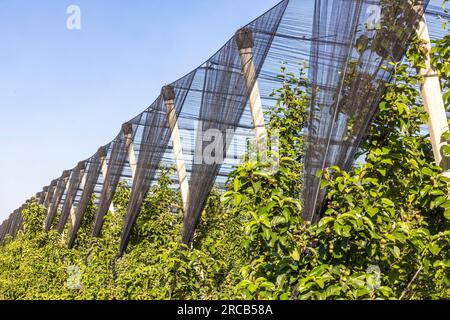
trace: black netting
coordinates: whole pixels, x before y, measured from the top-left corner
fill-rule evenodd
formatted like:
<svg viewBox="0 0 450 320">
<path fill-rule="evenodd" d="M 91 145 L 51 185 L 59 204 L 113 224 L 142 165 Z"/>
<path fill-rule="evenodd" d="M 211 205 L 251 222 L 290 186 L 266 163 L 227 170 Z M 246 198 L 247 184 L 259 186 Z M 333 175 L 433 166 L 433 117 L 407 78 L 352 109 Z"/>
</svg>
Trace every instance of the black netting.
<svg viewBox="0 0 450 320">
<path fill-rule="evenodd" d="M 135 176 L 133 180 L 133 187 L 130 201 L 128 205 L 124 228 L 121 239 L 120 252 L 125 250 L 138 215 L 149 190 L 151 182 L 154 177 L 168 146 L 171 135 L 171 128 L 169 127 L 166 109 L 162 93 L 159 97 L 138 120 L 140 124 L 143 121 L 144 127 L 141 137 Z M 175 110 L 178 115 L 185 101 L 189 89 L 190 89 L 195 73 L 194 72 L 171 84 L 173 97 L 175 105 Z M 135 141 L 137 140 L 135 135 Z"/>
<path fill-rule="evenodd" d="M 15 210 L 10 216 L 8 220 L 7 234 L 12 235 L 13 233 L 14 225 L 14 221 L 16 214 L 18 210 Z"/>
<path fill-rule="evenodd" d="M 195 158 L 191 174 L 189 200 L 183 228 L 183 242 L 187 243 L 190 240 L 221 166 L 220 162 L 209 163 L 205 156 L 211 156 L 220 160 L 217 154 L 205 154 L 208 141 L 204 141 L 205 133 L 209 130 L 214 130 L 218 137 L 233 137 L 228 134 L 234 133 L 239 125 L 241 118 L 248 101 L 249 95 L 243 75 L 239 50 L 234 36 L 229 42 L 206 63 L 202 69 L 204 84 L 199 116 L 200 121 L 195 146 Z M 255 66 L 255 77 L 259 74 L 279 24 L 288 2 L 285 1 L 246 27 L 252 31 L 253 41 L 253 59 Z M 223 152 L 223 156 L 226 157 L 228 146 L 225 140 L 221 149 L 216 151 Z M 256 82 L 256 77 L 249 82 Z"/>
<path fill-rule="evenodd" d="M 36 196 L 35 197 L 37 202 L 41 205 L 43 204 L 45 198 L 45 194 L 43 190 L 42 192 L 40 192 L 36 193 Z M 46 188 L 45 186 L 44 190 Z"/>
<path fill-rule="evenodd" d="M 4 232 L 4 236 L 8 235 L 9 233 L 10 235 L 10 229 L 12 221 L 12 217 L 14 213 L 15 212 L 11 213 L 8 217 L 9 218 L 5 221 Z"/>
<path fill-rule="evenodd" d="M 307 134 L 307 143 L 305 163 L 304 216 L 308 220 L 317 221 L 320 216 L 327 190 L 320 189 L 320 179 L 317 175 L 318 171 L 336 165 L 347 170 L 351 167 L 356 153 L 371 121 L 377 109 L 378 104 L 385 90 L 385 83 L 389 81 L 392 73 L 392 66 L 388 62 L 401 60 L 423 12 L 421 8 L 426 7 L 428 1 L 419 1 L 416 6 L 411 6 L 410 2 L 329 0 L 331 1 L 316 1 L 313 35 L 317 40 L 313 43 L 311 51 L 311 65 L 309 78 L 312 82 L 312 95 Z M 381 20 L 372 19 L 373 12 L 370 8 L 381 8 Z"/>
<path fill-rule="evenodd" d="M 122 175 L 123 170 L 127 159 L 127 140 L 125 137 L 122 129 L 114 141 L 110 145 L 109 150 L 110 154 L 108 164 L 108 168 L 106 176 L 104 180 L 102 191 L 98 204 L 98 208 L 94 222 L 93 235 L 97 237 L 100 235 L 103 224 L 104 217 L 108 211 L 117 187 Z"/>
<path fill-rule="evenodd" d="M 23 217 L 22 212 L 24 208 L 23 206 L 16 214 L 14 225 L 13 235 L 14 239 L 17 235 L 17 234 L 21 228 L 23 223 Z"/>
<path fill-rule="evenodd" d="M 286 72 L 298 73 L 298 62 L 305 61 L 310 66 L 309 79 L 311 91 L 310 120 L 306 129 L 307 151 L 305 156 L 304 207 L 305 218 L 315 221 L 319 219 L 325 192 L 319 190 L 320 179 L 316 177 L 317 170 L 336 164 L 348 170 L 354 160 L 355 153 L 363 140 L 384 89 L 384 83 L 389 81 L 392 71 L 388 61 L 401 59 L 420 15 L 410 8 L 408 1 L 365 0 L 285 0 L 245 27 L 243 34 L 243 47 L 253 46 L 254 65 L 264 111 L 276 104 L 272 91 L 282 85 L 278 76 L 281 63 L 285 62 Z M 253 124 L 248 102 L 249 94 L 243 77 L 240 57 L 235 36 L 211 58 L 188 75 L 171 84 L 176 94 L 175 105 L 190 191 L 182 240 L 187 242 L 191 237 L 213 184 L 223 187 L 228 175 L 244 155 L 247 138 L 253 137 Z M 163 98 L 159 96 L 153 104 L 127 123 L 116 138 L 107 145 L 106 176 L 100 175 L 91 189 L 89 164 L 85 188 L 67 187 L 69 176 L 64 176 L 55 181 L 37 199 L 49 208 L 45 226 L 49 230 L 59 208 L 63 204 L 62 214 L 67 219 L 71 206 L 76 205 L 81 213 L 89 194 L 96 193 L 98 209 L 92 235 L 100 236 L 104 217 L 109 209 L 119 181 L 124 180 L 133 188 L 121 241 L 121 251 L 125 248 L 143 200 L 150 187 L 160 163 L 174 164 L 170 135 Z M 205 162 L 204 155 L 210 153 L 210 143 L 219 136 L 226 137 L 214 152 L 223 153 L 224 163 Z M 436 17 L 443 12 L 437 7 L 430 7 L 428 22 L 432 37 L 443 34 Z M 1 238 L 9 232 L 13 221 L 13 214 L 0 228 Z M 130 163 L 127 156 L 129 144 L 133 142 L 137 163 Z M 218 134 L 205 138 L 204 133 L 211 129 Z M 373 19 L 376 7 L 380 9 L 380 20 Z M 427 6 L 428 0 L 414 4 Z M 136 173 L 133 180 L 132 171 L 136 164 Z M 71 238 L 77 236 L 75 227 Z M 178 179 L 174 176 L 174 188 Z"/>
<path fill-rule="evenodd" d="M 45 186 L 43 189 L 43 191 L 36 194 L 36 199 L 40 205 L 43 205 L 45 201 L 45 199 L 49 191 L 49 186 Z"/>
<path fill-rule="evenodd" d="M 61 210 L 61 215 L 57 227 L 57 232 L 62 233 L 70 215 L 72 210 L 76 195 L 81 183 L 86 169 L 86 165 L 84 162 L 80 162 L 72 171 L 67 190 L 65 200 L 63 206 Z"/>
<path fill-rule="evenodd" d="M 50 185 L 43 204 L 46 208 L 49 208 L 49 206 L 52 201 L 57 186 L 58 180 L 53 180 Z"/>
<path fill-rule="evenodd" d="M 20 211 L 21 213 L 22 209 L 21 207 L 19 210 L 14 211 L 14 212 L 11 218 L 11 223 L 9 233 L 13 238 L 15 237 L 17 229 L 18 229 L 19 220 L 20 216 Z"/>
<path fill-rule="evenodd" d="M 23 222 L 22 210 L 26 207 L 22 205 L 22 207 L 16 210 L 12 213 L 9 215 L 8 219 L 4 221 L 0 227 L 0 242 L 3 241 L 6 235 L 11 235 L 14 239 L 22 226 Z"/>
<path fill-rule="evenodd" d="M 49 209 L 48 214 L 45 221 L 45 230 L 49 231 L 52 225 L 53 221 L 55 217 L 66 188 L 70 175 L 70 171 L 64 171 L 62 175 L 58 180 L 54 195 L 51 200 L 51 202 L 49 206 Z"/>
<path fill-rule="evenodd" d="M 6 234 L 6 232 L 8 220 L 6 220 L 8 219 L 4 220 L 0 226 L 0 243 L 2 242 Z"/>
<path fill-rule="evenodd" d="M 16 209 L 10 216 L 8 220 L 7 234 L 12 235 L 13 228 L 14 222 L 14 218 L 17 211 Z"/>
<path fill-rule="evenodd" d="M 10 222 L 11 220 L 11 215 L 13 214 L 10 214 L 6 220 L 4 221 L 2 235 L 1 241 L 2 240 L 8 235 Z"/>
<path fill-rule="evenodd" d="M 105 159 L 107 151 L 106 147 L 102 147 L 93 157 L 86 161 L 88 165 L 86 172 L 86 179 L 84 187 L 81 196 L 80 200 L 76 209 L 75 218 L 70 232 L 68 244 L 69 248 L 72 248 L 76 238 L 77 233 L 80 227 L 85 213 L 92 198 L 95 188 L 97 182 L 101 171 L 102 162 Z"/>
</svg>

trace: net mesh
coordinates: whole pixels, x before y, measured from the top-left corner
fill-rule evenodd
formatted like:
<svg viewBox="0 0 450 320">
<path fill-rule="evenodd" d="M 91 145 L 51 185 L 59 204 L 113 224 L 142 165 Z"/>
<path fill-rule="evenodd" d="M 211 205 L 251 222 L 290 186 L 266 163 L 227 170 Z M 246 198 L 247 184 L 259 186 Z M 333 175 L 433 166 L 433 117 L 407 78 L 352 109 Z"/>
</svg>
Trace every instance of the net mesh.
<svg viewBox="0 0 450 320">
<path fill-rule="evenodd" d="M 45 228 L 48 232 L 49 231 L 51 227 L 57 213 L 60 204 L 62 199 L 69 179 L 70 173 L 70 171 L 64 171 L 62 175 L 58 180 L 55 192 L 50 203 L 48 214 L 45 221 Z"/>
<path fill-rule="evenodd" d="M 125 164 L 127 160 L 127 140 L 125 136 L 123 128 L 122 129 L 113 142 L 107 148 L 110 155 L 108 161 L 108 169 L 104 181 L 99 203 L 98 204 L 98 208 L 94 222 L 93 235 L 97 237 L 100 235 L 103 224 L 104 217 L 108 211 L 120 180 L 121 179 Z"/>
<path fill-rule="evenodd" d="M 316 1 L 314 22 L 313 37 L 324 41 L 315 41 L 311 49 L 311 63 L 310 74 L 312 93 L 309 118 L 305 164 L 304 215 L 307 220 L 317 221 L 320 217 L 327 190 L 319 188 L 321 179 L 317 176 L 317 172 L 331 166 L 338 166 L 346 170 L 350 169 L 357 151 L 376 110 L 379 102 L 385 90 L 385 83 L 390 80 L 393 67 L 389 62 L 395 62 L 401 59 L 414 33 L 428 1 L 401 2 L 383 1 L 370 1 L 326 0 Z M 371 20 L 371 15 L 378 14 L 375 10 L 379 10 L 381 21 Z"/>
<path fill-rule="evenodd" d="M 222 152 L 226 158 L 228 148 L 227 144 L 238 127 L 249 97 L 245 81 L 243 76 L 239 50 L 235 38 L 232 38 L 226 45 L 209 60 L 201 71 L 204 81 L 199 114 L 201 128 L 197 128 L 197 135 L 195 145 L 195 152 L 196 158 L 192 167 L 189 198 L 183 229 L 183 242 L 187 243 L 192 237 L 195 227 L 204 208 L 209 193 L 212 188 L 221 165 L 220 160 L 217 154 L 211 155 L 207 149 L 209 144 L 207 132 L 211 129 L 211 139 L 215 138 L 226 137 L 214 152 Z M 259 74 L 284 11 L 289 3 L 285 1 L 258 19 L 246 26 L 253 33 L 253 59 L 255 66 L 255 77 Z M 208 155 L 215 158 L 213 163 L 208 163 Z M 256 77 L 249 81 L 256 82 Z"/>
<path fill-rule="evenodd" d="M 72 248 L 76 238 L 77 233 L 80 227 L 85 213 L 92 198 L 95 188 L 97 182 L 100 174 L 102 162 L 106 155 L 106 148 L 100 148 L 98 152 L 90 159 L 87 161 L 88 165 L 86 173 L 86 180 L 78 205 L 76 209 L 75 220 L 73 224 L 70 232 L 68 244 L 69 248 Z"/>
<path fill-rule="evenodd" d="M 133 181 L 133 187 L 130 200 L 128 205 L 126 218 L 121 240 L 120 249 L 120 253 L 124 250 L 127 244 L 141 207 L 146 197 L 152 181 L 167 149 L 173 128 L 174 123 L 170 129 L 166 111 L 162 94 L 158 98 L 139 119 L 138 125 L 142 124 L 144 128 L 139 142 L 140 148 L 139 150 L 136 171 Z M 174 94 L 175 112 L 179 114 L 187 95 L 196 72 L 192 72 L 171 85 Z"/>
<path fill-rule="evenodd" d="M 278 76 L 281 62 L 286 66 L 286 72 L 297 74 L 299 62 L 306 61 L 309 66 L 310 101 L 308 126 L 305 131 L 307 141 L 303 197 L 305 219 L 316 221 L 320 218 L 325 192 L 320 190 L 320 181 L 316 171 L 335 165 L 349 169 L 377 109 L 377 105 L 384 91 L 384 84 L 390 80 L 392 69 L 388 62 L 401 60 L 421 13 L 420 8 L 427 7 L 429 1 L 345 0 L 284 0 L 245 27 L 251 35 L 252 55 L 255 71 L 250 83 L 258 82 L 263 110 L 271 108 L 276 102 L 271 92 L 280 86 L 282 81 Z M 215 183 L 223 188 L 228 175 L 245 153 L 247 139 L 255 134 L 249 104 L 249 94 L 242 71 L 239 49 L 234 35 L 217 53 L 192 72 L 171 84 L 176 96 L 174 101 L 189 185 L 189 194 L 183 229 L 183 241 L 187 242 L 191 239 L 209 193 Z M 53 181 L 39 199 L 48 209 L 45 226 L 48 231 L 61 205 L 59 229 L 65 225 L 72 206 L 78 207 L 75 225 L 81 223 L 86 206 L 92 195 L 96 194 L 97 211 L 94 219 L 93 236 L 100 236 L 104 217 L 108 211 L 120 180 L 126 181 L 133 189 L 127 212 L 119 251 L 125 250 L 144 199 L 155 178 L 155 173 L 160 164 L 174 165 L 173 146 L 163 97 L 159 95 L 153 104 L 123 126 L 116 138 L 105 147 L 107 174 L 103 175 L 95 156 L 87 160 L 87 176 L 84 188 L 80 190 L 81 174 L 75 169 L 68 173 Z M 438 7 L 430 6 L 426 12 L 432 37 L 442 36 L 442 31 L 437 16 L 444 14 Z M 0 236 L 4 237 L 10 230 L 14 218 L 11 214 L 0 229 Z M 133 143 L 137 164 L 131 163 L 127 155 Z M 216 159 L 217 153 L 222 154 L 224 161 L 211 163 L 206 159 L 208 155 Z M 71 238 L 75 239 L 79 226 L 74 226 Z M 211 143 L 219 141 L 216 148 L 211 148 Z M 178 179 L 174 174 L 175 188 Z M 132 177 L 134 165 L 137 171 Z"/>
<path fill-rule="evenodd" d="M 58 180 L 53 180 L 50 185 L 44 201 L 44 203 L 43 205 L 48 208 L 50 204 L 52 201 L 57 186 Z"/>
<path fill-rule="evenodd" d="M 80 162 L 72 171 L 67 190 L 67 194 L 63 205 L 57 227 L 57 232 L 62 233 L 72 211 L 75 198 L 83 178 L 84 172 L 85 174 L 86 165 L 84 162 Z"/>
</svg>

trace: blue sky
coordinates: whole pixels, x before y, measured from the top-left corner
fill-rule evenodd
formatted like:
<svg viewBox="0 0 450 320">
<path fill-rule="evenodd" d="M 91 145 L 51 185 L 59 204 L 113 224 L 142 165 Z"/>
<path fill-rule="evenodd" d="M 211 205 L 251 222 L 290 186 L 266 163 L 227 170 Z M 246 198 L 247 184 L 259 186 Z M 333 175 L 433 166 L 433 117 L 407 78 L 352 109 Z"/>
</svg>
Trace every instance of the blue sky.
<svg viewBox="0 0 450 320">
<path fill-rule="evenodd" d="M 0 221 L 53 179 L 59 176 L 63 170 L 72 168 L 77 162 L 95 153 L 98 147 L 112 140 L 123 122 L 130 119 L 147 107 L 158 95 L 163 84 L 171 82 L 195 68 L 224 44 L 235 31 L 276 4 L 279 0 L 132 0 L 128 1 L 108 0 L 41 0 L 37 1 L 21 0 L 0 0 L 0 124 L 1 130 L 0 141 L 2 177 L 0 181 Z M 81 8 L 81 30 L 70 30 L 66 29 L 67 7 L 73 4 Z"/>
</svg>

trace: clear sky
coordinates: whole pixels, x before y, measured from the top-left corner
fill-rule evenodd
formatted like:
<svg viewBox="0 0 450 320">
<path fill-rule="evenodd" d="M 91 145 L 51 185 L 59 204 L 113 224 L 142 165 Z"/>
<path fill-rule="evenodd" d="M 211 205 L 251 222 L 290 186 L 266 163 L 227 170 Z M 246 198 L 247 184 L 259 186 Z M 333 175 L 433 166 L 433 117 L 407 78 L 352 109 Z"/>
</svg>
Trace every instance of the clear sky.
<svg viewBox="0 0 450 320">
<path fill-rule="evenodd" d="M 0 167 L 2 171 L 0 182 L 0 221 L 65 170 L 74 167 L 78 161 L 87 158 L 116 135 L 122 123 L 130 119 L 147 107 L 158 95 L 163 84 L 171 82 L 197 67 L 225 43 L 238 28 L 249 22 L 276 4 L 278 0 L 102 0 L 0 0 Z M 68 30 L 65 22 L 69 16 L 66 12 L 68 5 L 78 5 L 81 10 L 81 30 Z"/>
</svg>

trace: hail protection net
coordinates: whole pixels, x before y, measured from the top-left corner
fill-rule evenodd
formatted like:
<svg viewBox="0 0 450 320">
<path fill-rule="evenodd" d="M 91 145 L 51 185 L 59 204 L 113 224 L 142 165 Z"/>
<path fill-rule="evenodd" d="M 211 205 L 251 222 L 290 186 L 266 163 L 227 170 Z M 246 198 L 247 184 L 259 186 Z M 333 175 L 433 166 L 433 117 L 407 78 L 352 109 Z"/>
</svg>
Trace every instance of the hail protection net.
<svg viewBox="0 0 450 320">
<path fill-rule="evenodd" d="M 40 205 L 43 205 L 45 194 L 45 189 L 48 187 L 44 187 L 44 191 L 40 192 L 37 193 L 35 197 L 36 197 L 37 200 Z"/>
<path fill-rule="evenodd" d="M 0 242 L 3 241 L 6 235 L 10 235 L 11 237 L 15 238 L 22 225 L 23 221 L 22 212 L 25 206 L 20 207 L 22 208 L 16 210 L 12 213 L 9 215 L 8 219 L 4 221 L 0 227 Z"/>
<path fill-rule="evenodd" d="M 12 213 L 7 217 L 9 218 L 5 221 L 4 230 L 3 239 L 6 235 L 10 234 L 10 227 L 12 219 L 13 213 Z"/>
<path fill-rule="evenodd" d="M 0 240 L 4 241 L 3 240 L 6 236 L 6 234 L 7 236 L 9 231 L 9 227 L 11 216 L 13 214 L 10 214 L 6 220 L 4 222 L 2 235 L 2 239 Z"/>
<path fill-rule="evenodd" d="M 133 180 L 133 186 L 130 200 L 128 205 L 126 218 L 121 240 L 120 249 L 120 253 L 125 250 L 138 215 L 149 190 L 152 181 L 167 150 L 172 131 L 176 123 L 169 124 L 166 103 L 173 101 L 176 115 L 178 115 L 186 99 L 187 94 L 191 86 L 195 73 L 195 71 L 166 87 L 170 92 L 170 97 L 168 96 L 164 99 L 163 94 L 139 117 L 131 121 L 134 127 L 142 127 L 142 134 L 136 134 L 134 140 L 139 144 L 139 149 L 136 170 Z"/>
<path fill-rule="evenodd" d="M 104 220 L 104 218 L 110 207 L 119 182 L 121 179 L 127 159 L 127 141 L 130 141 L 126 136 L 126 134 L 132 134 L 128 124 L 125 124 L 113 142 L 108 147 L 109 158 L 107 162 L 107 172 L 104 178 L 103 186 L 98 205 L 96 216 L 94 222 L 93 235 L 97 237 L 100 235 Z M 124 129 L 128 130 L 124 135 Z"/>
<path fill-rule="evenodd" d="M 81 173 L 74 169 L 55 180 L 39 195 L 38 200 L 49 209 L 44 228 L 49 231 L 61 205 L 60 228 L 63 228 L 73 206 L 78 208 L 75 224 L 81 223 L 86 206 L 95 192 L 97 210 L 94 221 L 93 236 L 100 236 L 105 215 L 113 205 L 112 201 L 120 181 L 125 181 L 132 189 L 119 251 L 125 249 L 145 198 L 160 166 L 164 164 L 171 166 L 176 163 L 171 132 L 178 126 L 189 187 L 183 231 L 183 241 L 188 242 L 192 237 L 210 191 L 215 183 L 223 189 L 229 174 L 242 159 L 247 147 L 247 139 L 253 139 L 254 129 L 249 102 L 249 88 L 257 81 L 263 110 L 267 111 L 277 103 L 271 92 L 281 87 L 283 80 L 279 75 L 282 64 L 287 72 L 297 75 L 302 61 L 309 66 L 309 121 L 305 133 L 307 142 L 304 167 L 305 173 L 303 184 L 304 215 L 307 220 L 317 221 L 324 206 L 325 191 L 320 191 L 320 180 L 317 176 L 318 170 L 335 165 L 349 169 L 377 109 L 377 105 L 392 74 L 392 68 L 388 62 L 401 60 L 421 15 L 421 9 L 427 7 L 427 1 L 347 0 L 284 0 L 243 28 L 244 32 L 234 36 L 215 54 L 192 72 L 169 85 L 174 95 L 175 122 L 169 123 L 164 92 L 140 114 L 124 124 L 118 135 L 106 147 L 106 158 L 104 164 L 94 163 L 95 155 L 88 160 L 85 184 L 80 187 Z M 442 33 L 437 17 L 443 11 L 433 6 L 427 16 L 432 37 Z M 239 48 L 247 54 L 250 46 L 254 69 L 246 83 Z M 15 219 L 13 213 L 2 225 L 0 236 L 12 233 Z M 71 239 L 75 239 L 79 224 L 72 229 Z M 178 178 L 176 174 L 172 178 L 177 189 Z"/>
<path fill-rule="evenodd" d="M 307 132 L 307 144 L 305 162 L 304 215 L 307 220 L 317 221 L 320 216 L 327 190 L 320 188 L 321 179 L 317 176 L 318 171 L 333 166 L 338 166 L 346 170 L 350 169 L 359 146 L 377 109 L 378 104 L 385 90 L 385 85 L 390 79 L 393 67 L 389 62 L 399 61 L 403 56 L 421 18 L 428 1 L 374 1 L 318 0 L 315 7 L 314 18 L 313 38 L 318 39 L 312 44 L 310 76 L 312 93 Z"/>
<path fill-rule="evenodd" d="M 7 220 L 4 220 L 0 226 L 0 243 L 2 242 L 5 236 L 6 232 L 6 230 Z"/>
<path fill-rule="evenodd" d="M 45 186 L 42 191 L 36 194 L 36 199 L 37 199 L 39 204 L 42 205 L 44 204 L 45 200 L 46 197 L 49 191 L 50 186 Z"/>
<path fill-rule="evenodd" d="M 23 217 L 22 212 L 24 208 L 23 206 L 16 214 L 15 225 L 13 233 L 13 235 L 14 239 L 17 235 L 22 226 L 23 221 Z"/>
<path fill-rule="evenodd" d="M 19 227 L 21 214 L 23 207 L 21 207 L 21 208 L 15 211 L 14 212 L 12 215 L 12 219 L 10 227 L 10 231 L 9 233 L 14 239 L 16 235 Z"/>
<path fill-rule="evenodd" d="M 87 160 L 88 166 L 86 173 L 86 177 L 84 186 L 82 190 L 81 197 L 76 208 L 75 219 L 73 223 L 72 228 L 70 232 L 68 245 L 71 249 L 76 239 L 77 233 L 81 225 L 85 213 L 92 198 L 95 188 L 97 182 L 101 171 L 102 163 L 106 156 L 106 148 L 100 148 L 98 152 L 91 158 Z"/>
<path fill-rule="evenodd" d="M 70 215 L 72 211 L 74 202 L 76 196 L 84 175 L 86 167 L 86 163 L 80 162 L 72 171 L 72 172 L 67 189 L 67 192 L 61 212 L 61 215 L 58 222 L 57 229 L 58 233 L 62 233 Z"/>
<path fill-rule="evenodd" d="M 239 124 L 250 95 L 243 74 L 239 47 L 234 36 L 230 41 L 209 60 L 199 72 L 204 80 L 199 116 L 200 120 L 195 143 L 195 152 L 190 181 L 190 191 L 183 229 L 183 242 L 187 243 L 191 239 L 196 225 L 204 208 L 209 193 L 219 172 L 223 159 L 227 157 L 228 143 L 232 138 Z M 264 62 L 276 31 L 288 3 L 286 0 L 245 28 L 251 31 L 252 43 L 245 46 L 251 48 L 253 53 L 253 61 L 255 68 L 254 78 L 247 81 L 254 84 Z M 210 147 L 213 141 L 213 148 Z"/>
<path fill-rule="evenodd" d="M 10 219 L 9 228 L 8 232 L 12 237 L 14 234 L 15 222 L 17 214 L 19 210 L 15 210 L 11 216 Z"/>
<path fill-rule="evenodd" d="M 7 229 L 7 234 L 12 235 L 12 228 L 13 224 L 14 216 L 17 211 L 17 210 L 13 212 L 10 216 L 8 220 Z"/>
<path fill-rule="evenodd" d="M 50 203 L 48 214 L 45 221 L 45 229 L 48 231 L 51 227 L 57 213 L 58 209 L 66 188 L 70 175 L 70 171 L 64 171 L 62 175 L 58 180 L 54 195 L 53 196 Z"/>
<path fill-rule="evenodd" d="M 48 192 L 45 197 L 44 203 L 43 205 L 47 208 L 48 208 L 50 204 L 55 193 L 55 191 L 57 186 L 58 180 L 53 180 L 50 185 L 48 191 Z"/>
</svg>

